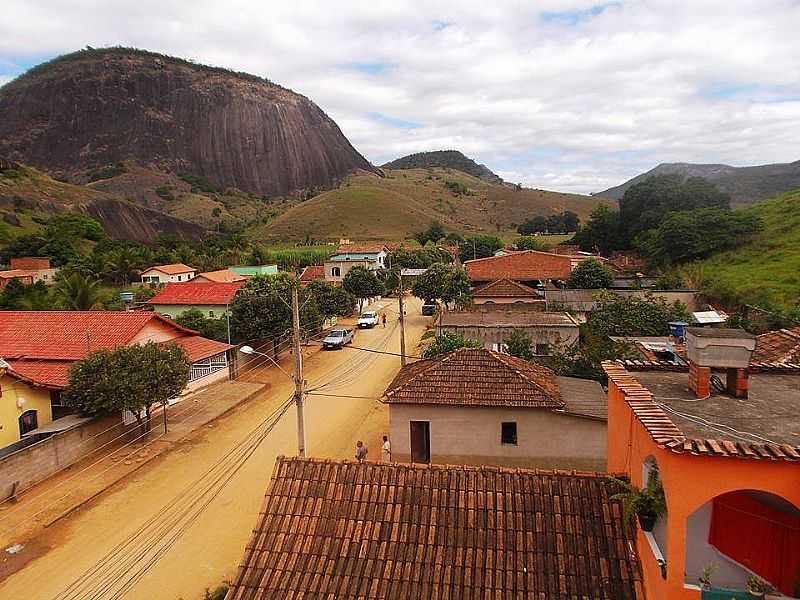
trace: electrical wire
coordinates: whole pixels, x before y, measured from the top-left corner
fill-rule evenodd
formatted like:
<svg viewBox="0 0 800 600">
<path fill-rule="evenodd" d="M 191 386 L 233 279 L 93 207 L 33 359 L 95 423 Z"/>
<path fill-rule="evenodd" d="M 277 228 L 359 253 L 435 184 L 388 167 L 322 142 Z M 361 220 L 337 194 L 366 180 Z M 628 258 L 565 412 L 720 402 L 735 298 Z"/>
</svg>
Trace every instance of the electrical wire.
<svg viewBox="0 0 800 600">
<path fill-rule="evenodd" d="M 696 424 L 708 427 L 724 435 L 729 435 L 752 444 L 754 439 L 763 442 L 778 445 L 777 443 L 769 439 L 751 432 L 741 431 L 727 425 L 714 422 L 695 415 L 686 414 L 676 410 L 667 404 L 656 401 L 657 405 L 667 412 L 686 419 Z"/>
</svg>

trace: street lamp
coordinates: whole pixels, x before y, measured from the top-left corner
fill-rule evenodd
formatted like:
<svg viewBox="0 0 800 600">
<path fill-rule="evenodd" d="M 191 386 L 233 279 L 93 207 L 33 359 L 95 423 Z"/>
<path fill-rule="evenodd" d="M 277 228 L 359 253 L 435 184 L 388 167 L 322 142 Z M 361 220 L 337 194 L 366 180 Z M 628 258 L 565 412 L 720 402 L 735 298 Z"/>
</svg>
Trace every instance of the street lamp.
<svg viewBox="0 0 800 600">
<path fill-rule="evenodd" d="M 250 346 L 246 345 L 245 345 L 238 350 L 243 353 L 249 355 L 258 353 Z"/>
</svg>

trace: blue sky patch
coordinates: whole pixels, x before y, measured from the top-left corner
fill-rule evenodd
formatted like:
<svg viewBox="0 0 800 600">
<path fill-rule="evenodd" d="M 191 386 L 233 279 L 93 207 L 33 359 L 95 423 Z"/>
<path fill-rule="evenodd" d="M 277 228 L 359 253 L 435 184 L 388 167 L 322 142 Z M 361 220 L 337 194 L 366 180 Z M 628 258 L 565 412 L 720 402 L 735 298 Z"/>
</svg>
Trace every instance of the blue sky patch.
<svg viewBox="0 0 800 600">
<path fill-rule="evenodd" d="M 344 66 L 344 68 L 375 76 L 383 74 L 391 68 L 391 65 L 384 63 L 365 63 L 358 62 L 354 63 L 350 63 Z"/>
<path fill-rule="evenodd" d="M 396 129 L 413 129 L 422 127 L 422 124 L 416 122 L 404 120 L 377 112 L 371 112 L 367 115 L 372 120 Z"/>
<path fill-rule="evenodd" d="M 449 27 L 452 23 L 444 21 L 440 21 L 436 20 L 438 21 L 433 21 L 432 26 L 435 31 L 441 31 Z"/>
<path fill-rule="evenodd" d="M 609 8 L 622 6 L 622 2 L 608 2 L 593 6 L 587 9 L 581 9 L 561 11 L 546 11 L 541 13 L 541 18 L 543 22 L 563 25 L 574 26 L 579 24 L 580 22 L 585 21 L 600 15 Z"/>
</svg>

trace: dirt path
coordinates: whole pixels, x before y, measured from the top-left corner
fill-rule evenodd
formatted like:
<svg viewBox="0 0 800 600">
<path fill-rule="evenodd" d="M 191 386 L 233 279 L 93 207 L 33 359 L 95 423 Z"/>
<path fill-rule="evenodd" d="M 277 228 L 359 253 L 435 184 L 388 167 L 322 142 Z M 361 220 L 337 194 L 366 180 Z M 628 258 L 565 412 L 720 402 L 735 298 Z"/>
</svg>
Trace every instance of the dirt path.
<svg viewBox="0 0 800 600">
<path fill-rule="evenodd" d="M 215 461 L 249 433 L 254 426 L 292 394 L 292 382 L 274 368 L 269 370 L 271 387 L 260 396 L 199 431 L 63 521 L 58 522 L 31 541 L 30 548 L 40 554 L 0 584 L 0 598 L 18 599 L 31 598 L 46 600 L 55 596 L 113 547 L 173 500 L 179 492 L 198 478 Z M 200 518 L 124 597 L 131 599 L 154 600 L 201 599 L 205 590 L 233 577 L 255 521 L 277 454 L 296 454 L 295 410 L 291 408 L 222 493 L 211 503 Z M 306 403 L 307 454 L 319 457 L 352 458 L 356 439 L 364 439 L 374 460 L 379 453 L 379 438 L 388 428 L 388 411 L 376 400 L 399 368 L 399 357 L 348 349 L 335 352 L 314 352 L 305 361 L 306 377 L 311 388 L 323 386 L 316 391 L 329 396 L 310 395 Z M 383 300 L 390 318 L 389 327 L 356 332 L 355 346 L 399 353 L 399 337 L 396 325 L 396 301 Z M 419 315 L 419 301 L 408 299 L 407 348 L 412 353 L 429 320 Z"/>
</svg>

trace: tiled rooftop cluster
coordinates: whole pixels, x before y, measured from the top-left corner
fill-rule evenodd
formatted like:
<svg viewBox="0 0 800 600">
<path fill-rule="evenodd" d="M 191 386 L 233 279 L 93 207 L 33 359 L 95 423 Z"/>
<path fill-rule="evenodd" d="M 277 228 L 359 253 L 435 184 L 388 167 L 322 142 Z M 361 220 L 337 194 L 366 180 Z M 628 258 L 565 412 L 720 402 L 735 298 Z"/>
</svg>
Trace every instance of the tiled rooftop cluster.
<svg viewBox="0 0 800 600">
<path fill-rule="evenodd" d="M 229 596 L 233 600 L 295 599 L 443 599 L 528 598 L 540 600 L 631 600 L 643 597 L 637 556 L 632 541 L 632 528 L 623 522 L 620 504 L 609 497 L 618 490 L 604 474 L 516 470 L 487 467 L 408 465 L 393 463 L 367 463 L 279 457 L 260 515 Z"/>
<path fill-rule="evenodd" d="M 470 278 L 474 281 L 494 281 L 502 279 L 509 279 L 517 281 L 525 281 L 555 279 L 566 279 L 571 271 L 571 257 L 544 252 L 531 250 L 511 253 L 506 255 L 466 261 L 465 268 Z"/>
</svg>

